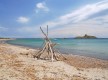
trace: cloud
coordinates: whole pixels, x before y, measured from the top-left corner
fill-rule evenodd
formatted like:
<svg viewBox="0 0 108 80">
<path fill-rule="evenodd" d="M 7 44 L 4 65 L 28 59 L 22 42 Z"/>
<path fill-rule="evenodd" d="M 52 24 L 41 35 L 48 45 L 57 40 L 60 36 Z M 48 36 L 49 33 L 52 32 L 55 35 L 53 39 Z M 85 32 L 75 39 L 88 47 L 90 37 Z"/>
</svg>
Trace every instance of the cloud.
<svg viewBox="0 0 108 80">
<path fill-rule="evenodd" d="M 94 14 L 102 11 L 108 9 L 108 0 L 106 0 L 93 4 L 89 4 L 85 6 L 84 6 L 81 8 L 75 11 L 68 14 L 64 15 L 59 18 L 62 20 L 69 20 L 67 19 L 71 20 L 75 20 L 73 21 L 76 22 L 86 19 L 92 15 Z"/>
<path fill-rule="evenodd" d="M 36 6 L 36 12 L 37 14 L 40 10 L 43 11 L 48 12 L 49 10 L 49 8 L 47 7 L 45 2 L 39 2 L 41 3 L 37 3 Z"/>
<path fill-rule="evenodd" d="M 0 31 L 7 31 L 9 29 L 1 26 L 0 26 Z"/>
<path fill-rule="evenodd" d="M 78 22 L 74 24 L 72 23 L 66 25 L 62 25 L 62 27 L 52 28 L 49 28 L 49 37 L 70 37 L 81 36 L 85 34 L 94 35 L 98 37 L 108 37 L 108 15 L 104 15 L 104 16 L 94 18 L 83 21 Z M 38 36 L 43 37 L 41 32 L 39 28 L 39 25 L 35 25 L 37 26 L 28 26 L 22 27 L 18 29 L 17 29 L 20 34 L 25 34 L 31 36 L 37 37 Z M 47 29 L 45 29 L 46 25 L 41 27 L 45 30 Z M 49 25 L 49 27 L 53 26 L 51 25 Z"/>
<path fill-rule="evenodd" d="M 108 37 L 108 15 L 104 15 L 104 16 L 94 18 L 83 21 L 78 22 L 74 24 L 72 23 L 66 25 L 62 25 L 62 27 L 55 28 L 49 28 L 49 37 L 70 37 L 81 36 L 85 34 L 92 35 L 94 35 L 98 37 Z M 39 25 L 35 25 L 37 26 L 28 26 L 22 27 L 18 29 L 17 28 L 18 33 L 29 36 L 36 37 L 44 37 L 40 30 Z M 46 30 L 46 25 L 41 27 L 44 28 L 42 29 Z M 49 25 L 49 27 L 53 26 L 51 25 Z"/>
<path fill-rule="evenodd" d="M 60 29 L 55 30 L 51 31 L 50 32 L 50 37 L 70 37 L 81 36 L 87 34 L 91 35 L 95 35 L 99 37 L 108 37 L 107 33 L 108 35 L 108 29 L 104 27 L 98 26 L 94 25 L 96 26 L 90 25 L 86 26 L 88 25 L 79 25 L 81 26 L 77 25 L 73 25 L 75 27 L 71 27 L 72 25 L 68 25 L 68 27 L 66 27 L 66 26 Z"/>
<path fill-rule="evenodd" d="M 18 28 L 17 31 L 22 33 L 26 32 L 27 33 L 33 33 L 34 31 L 34 33 L 39 29 L 37 27 L 31 26 L 23 26 L 25 27 Z"/>
<path fill-rule="evenodd" d="M 105 0 L 103 1 L 92 4 L 89 4 L 82 7 L 76 10 L 61 16 L 60 16 L 57 18 L 51 21 L 48 21 L 44 23 L 40 26 L 45 27 L 47 26 L 45 25 L 49 25 L 49 36 L 52 37 L 71 37 L 87 34 L 91 35 L 95 35 L 99 37 L 108 37 L 108 15 L 104 15 L 99 17 L 100 16 L 96 17 L 97 16 L 91 18 L 89 17 L 95 14 L 98 14 L 103 11 L 108 9 L 108 0 Z M 37 34 L 41 34 L 39 29 L 39 25 L 35 25 L 37 26 L 32 26 L 32 29 L 30 25 L 30 27 L 24 27 L 19 30 L 19 32 L 25 33 L 29 34 L 28 33 L 32 35 Z M 43 6 L 37 6 L 41 8 Z"/>
<path fill-rule="evenodd" d="M 63 25 L 61 28 L 57 28 L 50 30 L 50 36 L 57 37 L 72 37 L 84 35 L 84 34 L 95 35 L 99 37 L 108 37 L 108 15 L 103 15 L 105 16 L 98 17 L 91 19 L 85 20 L 87 21 L 82 21 L 78 22 L 75 24 L 71 23 L 67 25 Z"/>
<path fill-rule="evenodd" d="M 50 25 L 53 27 L 60 26 L 61 25 L 65 25 L 71 23 L 76 23 L 87 19 L 91 17 L 90 16 L 94 15 L 95 14 L 103 11 L 108 9 L 108 0 L 106 0 L 92 4 L 88 4 L 76 10 L 62 16 L 61 16 L 54 20 L 50 21 L 47 22 L 43 24 L 44 26 L 49 24 Z"/>
<path fill-rule="evenodd" d="M 24 27 L 17 28 L 17 34 L 18 32 L 21 36 L 22 37 L 39 37 L 37 38 L 42 37 L 42 35 L 39 27 L 35 26 L 22 26 Z"/>
<path fill-rule="evenodd" d="M 20 16 L 17 20 L 17 22 L 21 23 L 25 23 L 29 22 L 29 18 L 21 16 L 21 18 Z"/>
</svg>

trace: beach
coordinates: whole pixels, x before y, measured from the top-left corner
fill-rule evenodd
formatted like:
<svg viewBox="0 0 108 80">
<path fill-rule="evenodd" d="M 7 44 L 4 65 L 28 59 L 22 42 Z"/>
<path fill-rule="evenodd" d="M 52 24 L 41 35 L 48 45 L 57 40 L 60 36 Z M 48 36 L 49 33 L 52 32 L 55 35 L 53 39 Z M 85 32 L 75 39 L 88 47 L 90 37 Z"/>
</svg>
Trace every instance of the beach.
<svg viewBox="0 0 108 80">
<path fill-rule="evenodd" d="M 64 57 L 65 55 L 66 60 L 61 58 L 59 59 L 61 60 L 57 61 L 52 62 L 48 60 L 43 60 L 35 58 L 32 56 L 38 52 L 38 49 L 36 49 L 20 46 L 13 45 L 5 43 L 4 40 L 0 40 L 0 80 L 108 80 L 108 60 L 104 60 L 88 57 L 81 56 L 77 55 L 69 55 L 63 54 Z"/>
</svg>

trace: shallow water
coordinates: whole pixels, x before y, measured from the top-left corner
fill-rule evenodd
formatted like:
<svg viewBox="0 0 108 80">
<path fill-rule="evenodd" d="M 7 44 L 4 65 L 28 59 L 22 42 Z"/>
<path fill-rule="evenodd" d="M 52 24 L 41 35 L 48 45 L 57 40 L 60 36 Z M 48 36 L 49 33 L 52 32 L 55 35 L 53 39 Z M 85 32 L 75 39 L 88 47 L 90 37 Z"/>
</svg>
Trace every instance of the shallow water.
<svg viewBox="0 0 108 80">
<path fill-rule="evenodd" d="M 54 47 L 60 50 L 59 51 L 63 52 L 64 53 L 74 54 L 86 56 L 100 58 L 100 59 L 104 59 L 108 60 L 108 39 L 51 39 L 52 42 L 58 43 L 59 44 Z M 35 38 L 24 38 L 20 39 L 12 40 L 8 41 L 8 43 L 13 44 L 25 46 L 34 48 L 38 48 L 42 47 L 42 45 L 44 41 L 43 39 Z"/>
</svg>

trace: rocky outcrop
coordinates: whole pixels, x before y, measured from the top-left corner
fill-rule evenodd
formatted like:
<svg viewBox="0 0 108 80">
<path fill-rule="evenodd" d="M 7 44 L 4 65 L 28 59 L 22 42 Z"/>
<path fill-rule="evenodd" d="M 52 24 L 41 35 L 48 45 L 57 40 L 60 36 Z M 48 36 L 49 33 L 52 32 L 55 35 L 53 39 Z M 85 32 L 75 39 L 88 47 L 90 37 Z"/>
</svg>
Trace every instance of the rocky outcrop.
<svg viewBox="0 0 108 80">
<path fill-rule="evenodd" d="M 92 36 L 85 34 L 86 35 L 82 36 L 75 37 L 75 39 L 96 39 L 98 37 Z"/>
</svg>

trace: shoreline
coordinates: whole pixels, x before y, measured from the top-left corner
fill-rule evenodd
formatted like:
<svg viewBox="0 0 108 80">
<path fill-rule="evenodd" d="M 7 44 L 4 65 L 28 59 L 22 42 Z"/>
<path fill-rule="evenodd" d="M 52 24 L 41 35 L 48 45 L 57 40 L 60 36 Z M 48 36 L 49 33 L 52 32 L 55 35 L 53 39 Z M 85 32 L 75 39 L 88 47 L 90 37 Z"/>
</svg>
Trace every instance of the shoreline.
<svg viewBox="0 0 108 80">
<path fill-rule="evenodd" d="M 52 62 L 48 60 L 40 60 L 42 59 L 37 60 L 36 58 L 33 58 L 33 54 L 36 54 L 38 50 L 22 46 L 18 46 L 5 43 L 0 43 L 0 75 L 0 79 L 17 80 L 21 80 L 19 79 L 26 80 L 94 80 L 98 79 L 103 80 L 108 80 L 108 61 L 92 58 L 76 55 L 69 55 L 63 54 L 66 58 L 66 60 L 63 59 L 59 57 L 60 59 L 61 60 Z"/>
<path fill-rule="evenodd" d="M 80 57 L 85 57 L 93 59 L 101 60 L 108 61 L 108 59 L 100 58 L 101 57 L 96 57 L 92 55 L 86 55 L 88 54 L 84 55 L 79 53 L 73 53 L 69 52 L 71 53 L 67 52 L 69 53 L 65 52 L 65 49 L 64 52 L 61 48 L 61 52 L 60 50 L 61 54 L 71 56 L 80 56 L 78 57 L 82 56 Z M 30 47 L 25 45 L 24 47 L 24 45 L 12 44 L 9 43 L 5 41 L 5 43 L 16 46 L 20 46 L 26 48 L 34 49 L 39 50 L 40 48 L 39 47 L 33 48 L 35 47 Z M 13 38 L 12 40 L 14 40 Z M 7 39 L 7 41 L 8 41 L 8 40 Z"/>
<path fill-rule="evenodd" d="M 85 50 L 75 49 L 74 48 L 67 48 L 64 46 L 61 45 L 61 47 L 56 46 L 55 49 L 59 50 L 60 52 L 64 54 L 69 54 L 70 56 L 72 53 L 73 55 L 79 55 L 79 56 L 91 57 L 91 58 L 101 59 L 101 60 L 108 60 L 107 49 L 106 49 L 106 52 L 104 54 L 103 51 L 100 51 L 98 50 L 98 51 L 95 51 L 95 50 L 92 51 L 92 50 L 91 51 L 89 50 L 88 51 L 86 49 Z M 39 46 L 39 43 L 38 46 L 32 45 L 32 42 L 31 45 L 29 44 L 29 45 L 28 44 L 20 44 L 20 43 L 18 44 L 12 43 L 11 41 L 7 41 L 8 44 L 16 45 L 17 46 L 18 45 L 18 46 L 24 46 L 25 47 L 33 48 L 33 49 L 41 49 L 41 47 L 40 47 L 41 45 Z M 104 46 L 103 46 L 104 47 Z M 98 47 L 97 47 L 98 48 Z M 96 49 L 97 50 L 97 49 Z"/>
<path fill-rule="evenodd" d="M 74 60 L 75 61 L 79 61 L 81 64 L 82 65 L 82 64 L 85 65 L 83 64 L 88 62 L 87 61 L 89 62 L 92 64 L 88 64 L 84 66 L 79 66 L 81 65 L 79 64 L 74 64 L 75 67 L 90 68 L 89 67 L 95 68 L 96 67 L 100 68 L 99 67 L 104 68 L 108 68 L 108 65 L 108 64 L 107 65 L 107 66 L 104 67 L 104 66 L 100 64 L 107 63 L 108 61 L 108 60 L 100 59 L 92 57 L 80 55 L 71 54 L 67 53 L 69 54 L 61 53 L 63 56 L 67 58 L 67 60 L 60 60 L 63 61 L 69 64 L 69 65 L 73 65 Z M 38 48 L 33 48 L 25 46 L 19 45 L 10 44 L 6 42 L 7 40 L 8 39 L 4 40 L 3 39 L 4 43 L 2 44 L 7 44 L 9 46 L 18 47 L 23 48 L 28 50 L 31 49 L 37 51 L 40 49 Z M 10 39 L 8 40 L 12 40 L 14 39 Z M 92 63 L 90 62 L 94 62 L 95 63 Z M 71 63 L 71 61 L 72 61 L 72 62 Z M 97 63 L 99 64 L 96 64 Z M 98 66 L 98 65 L 99 65 L 100 66 Z"/>
</svg>

